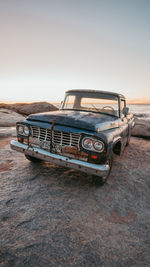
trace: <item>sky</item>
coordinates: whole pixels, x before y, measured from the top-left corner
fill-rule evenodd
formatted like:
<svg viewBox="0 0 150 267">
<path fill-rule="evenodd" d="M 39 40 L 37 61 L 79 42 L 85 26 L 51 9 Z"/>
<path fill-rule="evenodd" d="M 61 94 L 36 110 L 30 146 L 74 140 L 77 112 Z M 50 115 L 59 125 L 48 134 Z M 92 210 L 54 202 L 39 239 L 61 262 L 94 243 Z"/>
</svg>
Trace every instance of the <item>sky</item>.
<svg viewBox="0 0 150 267">
<path fill-rule="evenodd" d="M 40 0 L 0 0 L 0 102 L 12 101 L 16 102 L 47 101 L 57 102 L 63 99 L 65 91 L 69 89 L 96 89 L 116 92 L 124 94 L 129 99 L 141 99 L 150 100 L 150 0 Z"/>
</svg>

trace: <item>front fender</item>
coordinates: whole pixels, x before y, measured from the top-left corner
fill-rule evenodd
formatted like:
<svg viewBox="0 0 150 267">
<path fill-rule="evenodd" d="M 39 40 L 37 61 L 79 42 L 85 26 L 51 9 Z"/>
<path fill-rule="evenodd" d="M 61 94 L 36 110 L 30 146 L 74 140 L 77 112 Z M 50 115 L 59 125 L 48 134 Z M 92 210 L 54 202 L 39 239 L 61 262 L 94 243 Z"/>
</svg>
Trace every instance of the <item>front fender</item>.
<svg viewBox="0 0 150 267">
<path fill-rule="evenodd" d="M 107 157 L 111 156 L 114 152 L 119 155 L 120 155 L 123 149 L 123 145 L 122 134 L 121 128 L 117 127 L 119 128 L 111 129 L 108 130 L 104 132 L 103 131 L 103 135 L 105 135 L 105 139 L 107 143 Z"/>
</svg>

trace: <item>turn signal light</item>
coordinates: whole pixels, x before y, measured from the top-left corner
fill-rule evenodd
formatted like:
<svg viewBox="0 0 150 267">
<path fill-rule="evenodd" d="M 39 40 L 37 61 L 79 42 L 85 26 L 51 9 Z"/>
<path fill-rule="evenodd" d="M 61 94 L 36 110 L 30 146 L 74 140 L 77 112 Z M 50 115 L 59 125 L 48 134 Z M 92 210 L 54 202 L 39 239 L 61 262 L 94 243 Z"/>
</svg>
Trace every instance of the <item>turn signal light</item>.
<svg viewBox="0 0 150 267">
<path fill-rule="evenodd" d="M 97 160 L 98 158 L 98 156 L 96 155 L 91 155 L 91 158 Z"/>
</svg>

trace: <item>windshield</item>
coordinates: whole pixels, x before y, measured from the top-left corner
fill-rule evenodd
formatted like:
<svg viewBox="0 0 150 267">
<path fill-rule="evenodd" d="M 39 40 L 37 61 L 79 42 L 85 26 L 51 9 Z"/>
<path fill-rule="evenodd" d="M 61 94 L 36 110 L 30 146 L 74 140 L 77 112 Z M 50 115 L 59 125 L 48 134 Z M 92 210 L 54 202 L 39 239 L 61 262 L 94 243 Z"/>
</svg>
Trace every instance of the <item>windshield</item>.
<svg viewBox="0 0 150 267">
<path fill-rule="evenodd" d="M 81 94 L 75 95 L 70 94 L 66 96 L 62 109 L 73 110 L 97 112 L 98 113 L 103 113 L 108 114 L 114 116 L 119 116 L 118 107 L 118 98 L 115 96 L 107 96 L 104 94 L 96 96 L 92 95 L 93 96 L 79 95 Z"/>
</svg>

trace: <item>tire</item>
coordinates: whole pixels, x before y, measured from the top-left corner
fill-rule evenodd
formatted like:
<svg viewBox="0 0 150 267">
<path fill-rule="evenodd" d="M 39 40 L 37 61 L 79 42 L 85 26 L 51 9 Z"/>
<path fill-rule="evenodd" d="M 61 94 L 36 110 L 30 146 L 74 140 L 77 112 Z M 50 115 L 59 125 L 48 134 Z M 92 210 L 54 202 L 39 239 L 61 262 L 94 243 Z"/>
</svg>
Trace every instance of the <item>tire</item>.
<svg viewBox="0 0 150 267">
<path fill-rule="evenodd" d="M 131 129 L 129 129 L 129 133 L 127 137 L 127 141 L 126 145 L 127 147 L 130 143 L 131 135 Z"/>
<path fill-rule="evenodd" d="M 109 171 L 107 175 L 102 177 L 101 176 L 93 175 L 93 182 L 97 185 L 102 185 L 106 183 L 110 174 L 112 168 L 112 164 L 113 160 L 111 156 L 107 161 L 106 163 L 108 163 L 110 168 L 109 167 Z"/>
<path fill-rule="evenodd" d="M 127 139 L 126 147 L 127 146 L 130 144 L 131 134 L 130 134 Z"/>
<path fill-rule="evenodd" d="M 26 159 L 27 159 L 32 162 L 40 162 L 41 160 L 37 158 L 27 155 L 25 155 Z"/>
</svg>

